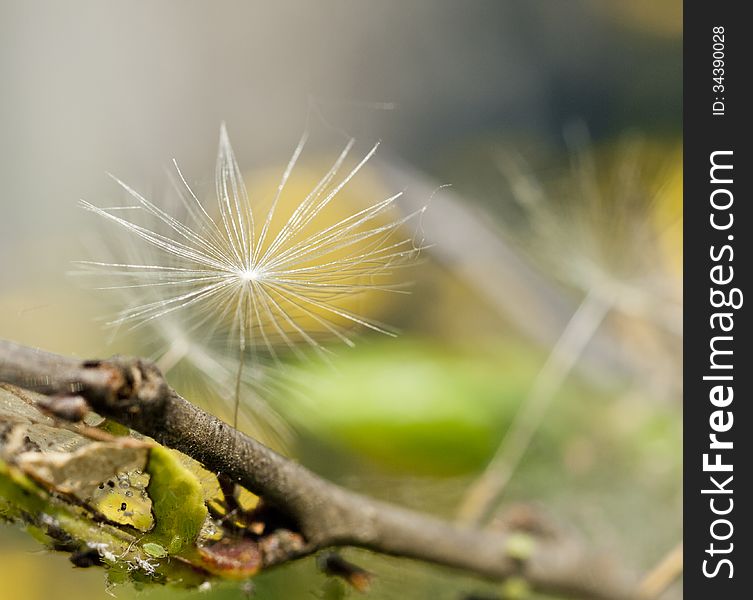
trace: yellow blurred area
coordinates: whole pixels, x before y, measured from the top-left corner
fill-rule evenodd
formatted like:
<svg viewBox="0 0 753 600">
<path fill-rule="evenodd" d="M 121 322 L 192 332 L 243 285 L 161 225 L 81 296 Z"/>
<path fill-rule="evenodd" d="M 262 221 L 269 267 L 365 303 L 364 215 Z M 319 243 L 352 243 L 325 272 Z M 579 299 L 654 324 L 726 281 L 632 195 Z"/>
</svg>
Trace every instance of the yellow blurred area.
<svg viewBox="0 0 753 600">
<path fill-rule="evenodd" d="M 662 184 L 657 195 L 656 208 L 656 220 L 660 235 L 660 241 L 669 265 L 675 275 L 679 278 L 682 276 L 683 218 L 683 178 L 682 155 L 681 149 L 677 148 L 670 153 Z"/>
<path fill-rule="evenodd" d="M 11 533 L 11 545 L 0 544 L 0 599 L 5 600 L 43 600 L 77 598 L 84 598 L 91 600 L 98 598 L 104 599 L 109 597 L 105 589 L 104 574 L 101 569 L 75 569 L 64 554 L 40 550 L 40 546 L 30 538 L 23 539 L 20 533 L 10 532 L 7 526 L 1 526 L 0 533 L 4 543 L 6 534 Z"/>
<path fill-rule="evenodd" d="M 95 318 L 102 315 L 102 311 L 96 308 L 99 304 L 70 281 L 54 290 L 45 281 L 41 280 L 22 287 L 0 289 L 0 330 L 3 338 L 17 341 L 30 345 L 42 347 L 49 351 L 94 356 L 101 352 L 104 344 L 101 327 L 95 322 Z"/>
<path fill-rule="evenodd" d="M 32 556 L 24 555 L 17 552 L 3 552 L 0 556 L 0 581 L 2 581 L 3 595 L 4 600 L 33 600 L 37 598 L 42 599 L 47 597 L 45 587 L 37 576 L 38 566 Z"/>
<path fill-rule="evenodd" d="M 642 138 L 632 143 L 617 142 L 597 150 L 595 156 L 598 163 L 603 167 L 599 172 L 599 186 L 607 202 L 606 211 L 607 216 L 622 214 L 625 219 L 625 226 L 637 226 L 640 230 L 650 228 L 651 237 L 655 237 L 658 254 L 655 258 L 679 284 L 682 273 L 682 218 L 683 186 L 682 150 L 680 142 L 652 138 Z M 628 185 L 640 194 L 640 198 L 633 198 L 622 189 L 621 185 Z M 622 181 L 621 170 L 632 174 L 628 182 Z M 631 225 L 628 220 L 631 216 L 635 222 Z M 640 251 L 649 251 L 649 248 L 639 248 Z"/>
<path fill-rule="evenodd" d="M 597 10 L 606 13 L 612 18 L 637 29 L 646 32 L 670 37 L 681 36 L 683 27 L 683 10 L 682 3 L 678 0 L 590 0 L 590 4 Z"/>
<path fill-rule="evenodd" d="M 389 312 L 401 295 L 374 288 L 365 289 L 361 286 L 391 287 L 406 280 L 401 273 L 395 273 L 388 262 L 377 253 L 380 249 L 414 237 L 410 222 L 390 235 L 381 233 L 347 245 L 339 242 L 329 245 L 321 251 L 314 249 L 308 257 L 291 268 L 312 268 L 312 277 L 297 275 L 290 277 L 305 285 L 308 281 L 354 287 L 348 291 L 335 296 L 326 291 L 317 293 L 314 286 L 299 294 L 306 296 L 312 294 L 317 301 L 368 319 L 377 319 Z M 318 233 L 337 226 L 342 221 L 394 195 L 395 191 L 387 190 L 374 172 L 364 168 L 338 192 L 312 220 L 288 242 L 279 249 L 278 253 Z M 270 245 L 300 205 L 309 195 L 330 167 L 324 160 L 305 164 L 298 164 L 293 170 L 279 198 L 263 244 L 262 254 Z M 263 228 L 278 187 L 283 169 L 280 165 L 249 172 L 244 176 L 254 215 L 257 240 Z M 290 313 L 297 326 L 316 336 L 327 335 L 329 330 L 317 319 L 324 319 L 336 326 L 347 329 L 357 327 L 353 321 L 325 308 L 299 300 L 300 309 L 289 303 L 280 303 Z M 400 217 L 396 210 L 389 210 L 345 233 L 348 237 L 387 225 Z M 294 326 L 277 315 L 278 324 L 287 335 L 295 332 Z M 349 173 L 348 169 L 344 167 L 330 186 L 330 190 Z M 316 280 L 316 266 L 330 272 L 326 279 Z M 261 321 L 269 333 L 273 325 L 262 315 Z M 412 241 L 398 248 L 407 251 L 412 249 Z M 335 261 L 344 261 L 341 265 L 331 266 Z M 329 190 L 325 190 L 320 199 L 326 198 Z"/>
</svg>

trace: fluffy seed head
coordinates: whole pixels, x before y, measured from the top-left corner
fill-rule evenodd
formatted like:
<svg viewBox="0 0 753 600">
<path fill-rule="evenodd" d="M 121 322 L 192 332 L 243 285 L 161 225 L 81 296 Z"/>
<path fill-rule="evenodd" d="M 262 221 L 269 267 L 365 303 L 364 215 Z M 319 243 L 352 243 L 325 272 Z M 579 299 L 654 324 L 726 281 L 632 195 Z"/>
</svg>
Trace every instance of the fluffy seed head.
<svg viewBox="0 0 753 600">
<path fill-rule="evenodd" d="M 243 352 L 247 347 L 276 359 L 281 348 L 298 354 L 301 341 L 323 354 L 322 337 L 334 337 L 350 345 L 349 331 L 358 326 L 391 335 L 388 328 L 352 309 L 352 297 L 368 292 L 401 291 L 393 273 L 420 251 L 413 238 L 402 233 L 405 224 L 419 215 L 422 210 L 395 219 L 391 215 L 401 192 L 328 221 L 321 216 L 377 150 L 378 143 L 343 176 L 337 177 L 355 143 L 350 140 L 331 167 L 287 215 L 282 212 L 281 196 L 306 143 L 307 134 L 302 137 L 280 179 L 269 209 L 262 216 L 249 196 L 223 124 L 215 172 L 215 199 L 210 204 L 198 198 L 175 163 L 175 171 L 183 209 L 182 216 L 166 211 L 123 182 L 114 178 L 134 202 L 126 207 L 100 208 L 82 200 L 82 207 L 110 221 L 141 242 L 142 249 L 125 260 L 106 262 L 85 261 L 80 264 L 113 282 L 105 288 L 130 290 L 135 299 L 111 323 L 136 327 L 171 316 L 179 317 L 185 331 L 212 342 L 218 337 L 232 341 Z"/>
</svg>

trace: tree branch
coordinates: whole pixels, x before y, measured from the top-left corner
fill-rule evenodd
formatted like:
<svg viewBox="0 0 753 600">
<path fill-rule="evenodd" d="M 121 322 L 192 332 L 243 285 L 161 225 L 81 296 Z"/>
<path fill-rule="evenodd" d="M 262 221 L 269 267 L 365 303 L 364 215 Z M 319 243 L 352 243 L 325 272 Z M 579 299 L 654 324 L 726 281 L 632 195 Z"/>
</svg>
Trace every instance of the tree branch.
<svg viewBox="0 0 753 600">
<path fill-rule="evenodd" d="M 460 569 L 498 581 L 514 576 L 524 577 L 536 590 L 595 600 L 633 599 L 635 586 L 598 554 L 590 554 L 572 543 L 559 540 L 536 539 L 530 549 L 522 554 L 514 543 L 515 534 L 468 528 L 372 499 L 340 487 L 321 478 L 299 464 L 280 455 L 190 403 L 176 393 L 153 364 L 138 358 L 113 357 L 107 360 L 81 361 L 0 340 L 0 380 L 56 398 L 82 397 L 94 411 L 180 451 L 203 463 L 207 469 L 226 475 L 259 496 L 292 519 L 305 539 L 305 550 L 294 555 L 308 554 L 325 547 L 352 545 L 387 554 L 411 558 Z M 296 556 L 281 556 L 280 563 Z"/>
</svg>

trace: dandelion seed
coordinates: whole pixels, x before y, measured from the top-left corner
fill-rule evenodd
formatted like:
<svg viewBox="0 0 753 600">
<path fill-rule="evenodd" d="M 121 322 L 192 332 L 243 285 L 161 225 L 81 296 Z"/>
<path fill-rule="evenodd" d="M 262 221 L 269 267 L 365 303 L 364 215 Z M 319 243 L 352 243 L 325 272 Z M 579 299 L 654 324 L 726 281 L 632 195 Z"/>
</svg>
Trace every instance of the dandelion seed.
<svg viewBox="0 0 753 600">
<path fill-rule="evenodd" d="M 610 299 L 621 313 L 644 318 L 660 314 L 665 326 L 677 332 L 678 285 L 676 275 L 669 270 L 662 242 L 663 230 L 680 222 L 680 211 L 674 211 L 666 224 L 658 224 L 657 212 L 666 201 L 664 181 L 673 165 L 672 156 L 660 155 L 659 150 L 637 140 L 627 140 L 615 148 L 597 155 L 582 127 L 574 126 L 567 132 L 572 148 L 571 156 L 572 166 L 562 179 L 545 184 L 536 180 L 521 158 L 508 155 L 500 157 L 499 165 L 510 184 L 513 198 L 523 210 L 523 221 L 516 220 L 516 231 L 510 231 L 510 239 L 517 240 L 525 252 L 540 261 L 542 266 L 566 284 L 587 294 L 594 290 Z M 652 171 L 656 164 L 663 165 L 657 174 Z"/>
<path fill-rule="evenodd" d="M 323 224 L 323 214 L 378 149 L 378 143 L 343 177 L 336 179 L 355 143 L 351 139 L 328 171 L 288 215 L 280 215 L 282 194 L 307 142 L 307 133 L 302 137 L 280 179 L 269 209 L 261 219 L 248 194 L 226 130 L 222 125 L 215 174 L 215 206 L 201 201 L 173 160 L 185 219 L 169 213 L 117 178 L 112 177 L 127 193 L 134 204 L 125 207 L 101 208 L 82 200 L 81 206 L 115 224 L 139 240 L 151 251 L 141 259 L 109 262 L 81 261 L 83 266 L 115 282 L 101 287 L 139 293 L 140 302 L 129 303 L 109 324 L 136 328 L 175 317 L 186 334 L 197 333 L 206 341 L 224 338 L 237 348 L 238 364 L 234 423 L 237 416 L 243 365 L 248 351 L 253 359 L 263 355 L 277 362 L 282 351 L 301 355 L 300 344 L 308 345 L 324 357 L 328 351 L 321 339 L 330 337 L 352 346 L 350 330 L 359 327 L 394 336 L 390 328 L 353 310 L 348 301 L 367 292 L 402 291 L 392 274 L 420 252 L 420 244 L 401 233 L 405 225 L 424 211 L 420 210 L 396 219 L 390 217 L 401 192 Z"/>
<path fill-rule="evenodd" d="M 595 334 L 609 316 L 633 317 L 629 329 L 634 332 L 640 324 L 635 317 L 656 319 L 662 328 L 675 332 L 681 319 L 677 312 L 681 305 L 673 290 L 673 279 L 666 269 L 660 253 L 662 232 L 651 219 L 662 192 L 644 173 L 647 162 L 636 146 L 629 146 L 620 153 L 614 173 L 599 173 L 593 151 L 582 128 L 569 132 L 577 136 L 572 173 L 557 195 L 548 195 L 546 189 L 508 158 L 499 164 L 510 180 L 515 198 L 531 221 L 525 235 L 534 240 L 530 246 L 544 251 L 542 258 L 570 285 L 586 292 L 583 300 L 565 327 L 519 408 L 504 439 L 483 473 L 468 489 L 457 516 L 462 521 L 478 525 L 488 518 L 517 470 L 559 390 Z M 649 358 L 650 371 L 672 373 L 677 369 L 656 369 L 660 356 L 649 356 L 644 336 L 639 349 L 641 359 Z M 671 383 L 668 379 L 658 397 L 664 396 Z"/>
</svg>

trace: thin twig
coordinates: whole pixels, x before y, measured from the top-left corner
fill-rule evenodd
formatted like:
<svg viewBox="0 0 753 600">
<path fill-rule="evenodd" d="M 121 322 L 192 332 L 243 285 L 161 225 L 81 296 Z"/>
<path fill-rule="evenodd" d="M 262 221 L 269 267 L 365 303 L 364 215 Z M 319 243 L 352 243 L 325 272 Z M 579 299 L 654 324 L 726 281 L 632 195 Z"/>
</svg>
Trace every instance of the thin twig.
<svg viewBox="0 0 753 600">
<path fill-rule="evenodd" d="M 552 350 L 546 362 L 538 374 L 528 396 L 521 405 L 509 429 L 497 451 L 485 470 L 467 492 L 458 512 L 458 522 L 479 525 L 488 518 L 528 448 L 558 390 L 564 381 L 607 314 L 612 304 L 603 294 L 592 289 L 584 299 L 568 323 Z"/>
<path fill-rule="evenodd" d="M 663 557 L 661 561 L 644 577 L 639 586 L 639 597 L 643 600 L 654 600 L 660 597 L 666 590 L 681 574 L 683 570 L 683 543 L 681 541 Z"/>
<path fill-rule="evenodd" d="M 280 455 L 191 404 L 175 392 L 152 363 L 136 358 L 115 357 L 108 360 L 80 361 L 0 340 L 0 380 L 48 395 L 77 394 L 84 398 L 93 410 L 193 457 L 211 471 L 225 474 L 286 514 L 298 527 L 305 540 L 305 550 L 279 558 L 281 563 L 326 547 L 353 545 L 392 555 L 412 558 L 464 570 L 496 581 L 516 576 L 525 578 L 534 589 L 565 596 L 597 600 L 635 599 L 634 587 L 614 563 L 574 545 L 537 539 L 526 557 L 511 549 L 509 534 L 465 527 L 360 495 L 325 481 L 300 465 Z"/>
</svg>

